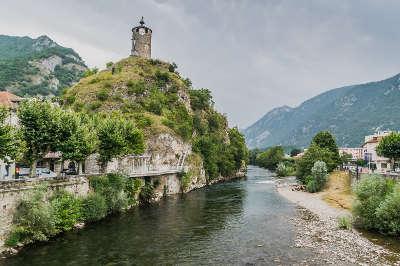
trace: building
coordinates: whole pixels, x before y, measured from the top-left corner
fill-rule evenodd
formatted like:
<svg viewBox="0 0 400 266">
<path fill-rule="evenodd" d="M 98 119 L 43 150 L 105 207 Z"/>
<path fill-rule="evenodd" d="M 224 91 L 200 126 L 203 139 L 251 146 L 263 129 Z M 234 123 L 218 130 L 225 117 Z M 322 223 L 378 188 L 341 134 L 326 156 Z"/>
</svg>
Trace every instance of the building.
<svg viewBox="0 0 400 266">
<path fill-rule="evenodd" d="M 340 155 L 347 154 L 351 155 L 352 157 L 351 161 L 355 161 L 364 159 L 363 150 L 363 148 L 339 148 L 339 153 Z"/>
<path fill-rule="evenodd" d="M 377 155 L 376 149 L 379 144 L 380 140 L 391 133 L 391 131 L 381 131 L 371 135 L 365 136 L 364 144 L 362 145 L 363 153 L 363 159 L 367 162 L 370 169 L 376 169 L 376 171 L 380 173 L 384 173 L 391 170 L 392 166 L 390 160 L 390 159 L 383 157 Z"/>
<path fill-rule="evenodd" d="M 133 28 L 132 31 L 132 46 L 131 55 L 133 56 L 137 56 L 149 59 L 150 57 L 151 59 L 151 46 L 152 30 L 146 26 L 143 17 L 142 17 L 140 21 L 140 25 Z"/>
</svg>

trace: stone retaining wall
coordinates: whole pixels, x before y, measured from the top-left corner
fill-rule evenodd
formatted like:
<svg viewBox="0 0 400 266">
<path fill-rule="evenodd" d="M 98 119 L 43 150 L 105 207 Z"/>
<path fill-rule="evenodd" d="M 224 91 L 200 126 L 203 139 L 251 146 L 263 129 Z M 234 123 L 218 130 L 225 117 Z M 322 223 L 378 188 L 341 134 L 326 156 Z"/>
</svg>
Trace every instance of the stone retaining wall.
<svg viewBox="0 0 400 266">
<path fill-rule="evenodd" d="M 30 181 L 18 181 L 0 182 L 0 252 L 2 249 L 3 243 L 11 227 L 13 214 L 20 200 L 27 195 L 37 186 L 43 184 L 48 184 L 49 196 L 55 189 L 64 189 L 76 195 L 82 196 L 87 194 L 89 190 L 89 183 L 87 178 L 83 177 L 76 177 L 72 178 L 63 178 L 54 180 L 45 180 L 45 179 Z"/>
</svg>

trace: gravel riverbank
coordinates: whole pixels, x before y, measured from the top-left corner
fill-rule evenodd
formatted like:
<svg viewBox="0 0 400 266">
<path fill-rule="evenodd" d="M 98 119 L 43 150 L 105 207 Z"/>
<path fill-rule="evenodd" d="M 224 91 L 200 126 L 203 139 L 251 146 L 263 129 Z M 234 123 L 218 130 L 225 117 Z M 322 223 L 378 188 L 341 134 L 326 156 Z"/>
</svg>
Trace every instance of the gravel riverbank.
<svg viewBox="0 0 400 266">
<path fill-rule="evenodd" d="M 280 182 L 277 186 L 277 191 L 284 197 L 290 201 L 298 205 L 298 211 L 299 215 L 291 219 L 293 223 L 297 228 L 295 246 L 299 248 L 309 248 L 320 255 L 322 259 L 321 264 L 356 265 L 400 265 L 400 257 L 399 255 L 371 242 L 354 229 L 348 230 L 339 229 L 337 225 L 337 218 L 343 216 L 352 216 L 348 210 L 333 208 L 320 198 L 320 194 L 316 193 L 315 194 L 299 191 L 293 191 L 290 184 Z"/>
</svg>

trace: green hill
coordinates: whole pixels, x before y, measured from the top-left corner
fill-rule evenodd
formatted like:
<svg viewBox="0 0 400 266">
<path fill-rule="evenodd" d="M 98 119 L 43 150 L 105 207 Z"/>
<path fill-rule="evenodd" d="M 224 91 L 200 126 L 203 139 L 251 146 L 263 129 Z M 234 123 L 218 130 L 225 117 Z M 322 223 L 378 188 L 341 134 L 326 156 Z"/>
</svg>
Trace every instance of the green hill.
<svg viewBox="0 0 400 266">
<path fill-rule="evenodd" d="M 76 52 L 69 48 L 62 47 L 46 36 L 41 36 L 36 39 L 28 37 L 20 37 L 0 35 L 0 90 L 7 90 L 21 96 L 44 95 L 58 95 L 61 90 L 72 85 L 80 79 L 83 73 L 87 68 L 84 62 Z"/>
<path fill-rule="evenodd" d="M 321 94 L 306 101 L 296 108 L 284 107 L 274 109 L 244 131 L 249 147 L 265 147 L 276 145 L 304 147 L 308 145 L 312 137 L 321 130 L 329 130 L 335 135 L 340 146 L 358 146 L 362 144 L 364 136 L 379 130 L 400 130 L 400 74 L 390 78 L 380 81 L 334 89 Z"/>
<path fill-rule="evenodd" d="M 161 145 L 166 147 L 166 141 L 158 142 L 154 139 L 167 134 L 175 137 L 176 141 L 163 154 L 163 158 L 167 158 L 169 153 L 174 152 L 172 148 L 183 141 L 184 145 L 189 145 L 194 155 L 200 155 L 202 162 L 197 161 L 200 168 L 204 167 L 206 173 L 210 180 L 221 176 L 230 176 L 236 173 L 242 166 L 247 157 L 247 151 L 243 137 L 236 128 L 232 129 L 228 128 L 227 117 L 215 111 L 210 91 L 206 89 L 197 90 L 192 88 L 190 80 L 182 78 L 176 70 L 176 66 L 159 60 L 146 59 L 137 57 L 129 57 L 118 62 L 108 69 L 84 78 L 70 89 L 66 90 L 63 96 L 65 106 L 80 112 L 110 114 L 121 115 L 134 121 L 137 126 L 145 132 L 148 149 L 162 149 Z M 150 154 L 158 153 L 153 150 Z"/>
</svg>

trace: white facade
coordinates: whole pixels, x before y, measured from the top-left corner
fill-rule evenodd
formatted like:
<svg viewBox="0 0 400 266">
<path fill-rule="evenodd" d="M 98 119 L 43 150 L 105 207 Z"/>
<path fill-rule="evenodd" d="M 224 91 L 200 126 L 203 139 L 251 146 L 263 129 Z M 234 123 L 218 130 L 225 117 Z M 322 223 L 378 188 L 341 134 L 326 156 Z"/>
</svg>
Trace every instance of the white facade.
<svg viewBox="0 0 400 266">
<path fill-rule="evenodd" d="M 372 168 L 374 164 L 376 167 L 376 172 L 382 173 L 386 173 L 386 172 L 391 170 L 392 169 L 392 165 L 391 164 L 390 159 L 383 157 L 377 155 L 376 149 L 379 144 L 380 140 L 391 133 L 391 131 L 381 131 L 383 132 L 378 132 L 372 135 L 366 136 L 365 137 L 365 141 L 363 145 L 362 146 L 364 156 L 364 160 L 368 163 L 370 169 L 371 168 Z"/>
<path fill-rule="evenodd" d="M 352 161 L 356 161 L 362 159 L 364 159 L 363 150 L 363 148 L 339 148 L 339 155 L 348 154 L 352 156 Z"/>
</svg>

